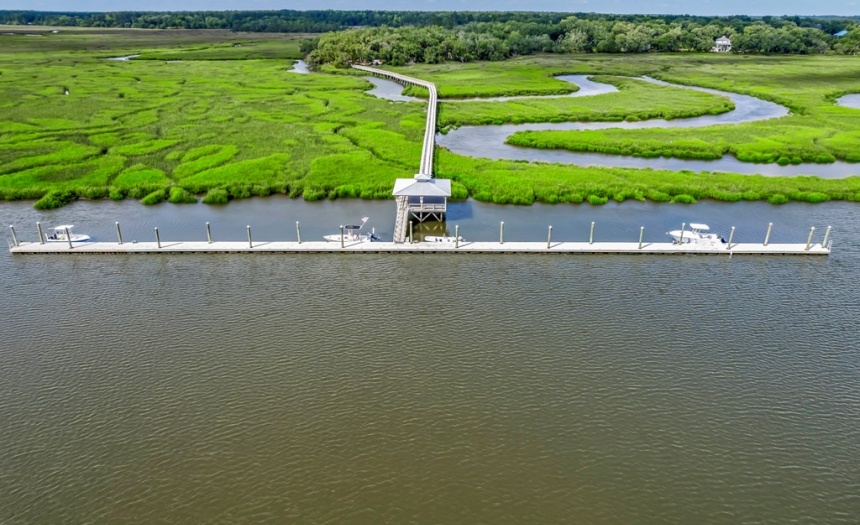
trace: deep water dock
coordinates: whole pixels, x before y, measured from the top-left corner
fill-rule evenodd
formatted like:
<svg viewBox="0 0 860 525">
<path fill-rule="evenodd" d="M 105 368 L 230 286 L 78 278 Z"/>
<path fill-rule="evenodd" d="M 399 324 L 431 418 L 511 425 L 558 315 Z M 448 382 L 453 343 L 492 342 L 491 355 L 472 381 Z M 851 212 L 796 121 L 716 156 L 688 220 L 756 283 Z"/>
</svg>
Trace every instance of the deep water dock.
<svg viewBox="0 0 860 525">
<path fill-rule="evenodd" d="M 734 244 L 729 248 L 722 246 L 679 245 L 670 243 L 643 243 L 641 247 L 635 242 L 606 242 L 590 244 L 586 242 L 560 242 L 548 244 L 544 242 L 463 242 L 456 246 L 452 243 L 404 243 L 382 242 L 347 243 L 341 248 L 340 243 L 324 242 L 224 242 L 162 242 L 160 247 L 154 242 L 125 243 L 121 245 L 115 242 L 89 242 L 75 243 L 71 249 L 66 243 L 50 243 L 24 242 L 10 248 L 12 254 L 113 254 L 244 253 L 284 253 L 401 254 L 610 254 L 711 255 L 830 255 L 830 248 L 818 244 L 810 245 L 808 250 L 805 244 Z"/>
</svg>

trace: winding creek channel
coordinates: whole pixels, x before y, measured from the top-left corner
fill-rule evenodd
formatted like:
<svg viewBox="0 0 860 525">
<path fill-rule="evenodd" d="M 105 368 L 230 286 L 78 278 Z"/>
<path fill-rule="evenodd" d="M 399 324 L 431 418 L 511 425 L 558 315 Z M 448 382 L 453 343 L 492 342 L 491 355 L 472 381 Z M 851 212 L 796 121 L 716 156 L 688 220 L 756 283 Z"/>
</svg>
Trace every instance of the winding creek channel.
<svg viewBox="0 0 860 525">
<path fill-rule="evenodd" d="M 772 176 L 814 175 L 824 178 L 841 178 L 860 174 L 860 165 L 840 161 L 830 164 L 805 164 L 781 166 L 777 164 L 759 164 L 744 162 L 730 155 L 717 160 L 693 160 L 669 158 L 646 158 L 595 153 L 572 152 L 563 150 L 544 150 L 510 145 L 505 143 L 509 136 L 519 131 L 680 128 L 695 128 L 760 121 L 783 117 L 789 114 L 788 109 L 783 106 L 751 96 L 698 87 L 677 85 L 645 77 L 640 80 L 670 87 L 696 90 L 730 98 L 735 106 L 734 110 L 723 114 L 671 120 L 656 119 L 637 122 L 540 123 L 475 126 L 464 126 L 436 136 L 437 144 L 461 155 L 483 158 L 612 167 L 650 168 L 677 171 L 715 171 Z M 597 96 L 616 91 L 616 88 L 591 81 L 587 75 L 564 75 L 556 78 L 577 84 L 580 90 L 568 96 Z M 375 78 L 369 79 L 376 87 L 368 93 L 378 97 L 398 101 L 416 101 L 420 99 L 401 96 L 402 86 L 392 81 Z M 503 101 L 533 97 L 499 97 L 487 99 L 470 99 Z"/>
</svg>

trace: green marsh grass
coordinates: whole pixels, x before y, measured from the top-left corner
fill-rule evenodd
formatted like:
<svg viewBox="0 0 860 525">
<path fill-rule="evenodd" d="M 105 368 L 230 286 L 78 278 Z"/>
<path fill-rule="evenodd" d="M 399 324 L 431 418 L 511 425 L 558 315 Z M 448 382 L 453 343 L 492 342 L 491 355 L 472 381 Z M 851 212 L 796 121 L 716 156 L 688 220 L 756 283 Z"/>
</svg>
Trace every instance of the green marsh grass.
<svg viewBox="0 0 860 525">
<path fill-rule="evenodd" d="M 287 39 L 276 35 L 233 36 L 194 32 L 91 32 L 71 30 L 37 39 L 16 39 L 0 56 L 0 199 L 37 199 L 37 207 L 57 207 L 79 198 L 139 199 L 149 202 L 186 199 L 204 193 L 203 202 L 225 204 L 230 200 L 279 193 L 311 200 L 345 198 L 388 199 L 396 177 L 411 177 L 418 170 L 425 111 L 421 104 L 392 103 L 364 94 L 371 85 L 359 75 L 302 75 L 286 72 L 295 56 Z M 605 97 L 535 100 L 498 104 L 448 102 L 441 105 L 443 127 L 471 122 L 525 122 L 547 120 L 635 120 L 657 116 L 668 118 L 725 111 L 730 108 L 722 97 L 654 85 L 618 77 L 649 75 L 672 81 L 753 94 L 789 105 L 794 115 L 770 122 L 688 130 L 611 130 L 564 135 L 516 135 L 513 140 L 529 140 L 546 147 L 609 148 L 614 153 L 680 156 L 734 154 L 745 160 L 764 162 L 828 162 L 835 158 L 860 162 L 860 111 L 833 106 L 834 92 L 849 91 L 860 70 L 849 57 L 729 57 L 657 54 L 636 56 L 542 56 L 488 64 L 450 64 L 404 68 L 404 72 L 436 81 L 444 97 L 570 93 L 575 87 L 551 77 L 567 73 L 606 75 L 621 91 Z M 695 200 L 860 200 L 860 178 L 832 180 L 569 166 L 465 158 L 439 148 L 436 153 L 436 175 L 453 179 L 453 197 L 515 204 L 603 202 L 628 199 L 681 202 Z M 105 61 L 104 57 L 140 53 L 143 60 Z M 231 42 L 248 40 L 252 45 L 233 46 Z"/>
</svg>

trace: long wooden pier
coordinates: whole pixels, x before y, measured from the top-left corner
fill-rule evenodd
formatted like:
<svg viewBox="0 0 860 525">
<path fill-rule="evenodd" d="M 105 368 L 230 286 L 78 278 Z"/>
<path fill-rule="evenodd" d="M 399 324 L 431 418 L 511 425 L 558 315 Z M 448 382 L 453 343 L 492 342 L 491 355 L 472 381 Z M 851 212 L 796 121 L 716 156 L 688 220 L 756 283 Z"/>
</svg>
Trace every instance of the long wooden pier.
<svg viewBox="0 0 860 525">
<path fill-rule="evenodd" d="M 832 248 L 818 244 L 769 244 L 737 243 L 730 245 L 707 245 L 660 243 L 614 242 L 479 242 L 441 243 L 418 242 L 413 243 L 373 242 L 331 242 L 212 242 L 162 241 L 158 242 L 88 242 L 72 243 L 71 248 L 67 242 L 22 242 L 9 248 L 13 254 L 163 254 L 202 253 L 239 254 L 262 253 L 301 254 L 317 253 L 340 254 L 583 254 L 716 255 L 729 256 L 738 255 L 766 255 L 825 256 L 830 254 Z"/>
<path fill-rule="evenodd" d="M 419 169 L 418 174 L 433 177 L 433 164 L 435 145 L 436 124 L 438 103 L 438 96 L 435 84 L 427 81 L 377 68 L 353 64 L 353 68 L 404 84 L 409 84 L 425 88 L 429 91 L 428 108 L 425 126 L 425 132 Z M 397 210 L 394 229 L 393 240 L 397 243 L 405 242 L 407 225 L 410 212 L 407 205 L 407 197 L 398 197 L 397 198 Z"/>
</svg>

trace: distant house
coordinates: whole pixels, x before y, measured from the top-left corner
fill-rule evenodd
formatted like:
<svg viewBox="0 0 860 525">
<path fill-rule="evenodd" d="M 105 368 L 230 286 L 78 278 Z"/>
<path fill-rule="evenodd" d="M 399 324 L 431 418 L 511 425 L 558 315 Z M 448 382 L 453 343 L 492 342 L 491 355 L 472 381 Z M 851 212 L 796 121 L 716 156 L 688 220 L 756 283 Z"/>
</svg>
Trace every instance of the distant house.
<svg viewBox="0 0 860 525">
<path fill-rule="evenodd" d="M 846 30 L 841 30 L 833 35 L 834 37 L 839 38 L 846 36 L 849 32 Z"/>
<path fill-rule="evenodd" d="M 712 52 L 719 53 L 726 53 L 731 52 L 732 48 L 732 43 L 730 39 L 724 34 L 721 38 L 716 39 L 714 47 L 712 48 Z"/>
</svg>

